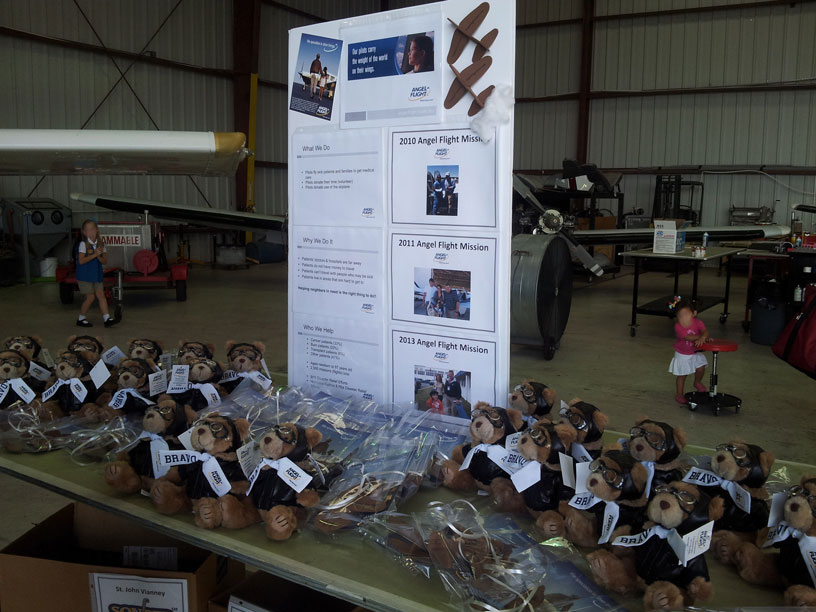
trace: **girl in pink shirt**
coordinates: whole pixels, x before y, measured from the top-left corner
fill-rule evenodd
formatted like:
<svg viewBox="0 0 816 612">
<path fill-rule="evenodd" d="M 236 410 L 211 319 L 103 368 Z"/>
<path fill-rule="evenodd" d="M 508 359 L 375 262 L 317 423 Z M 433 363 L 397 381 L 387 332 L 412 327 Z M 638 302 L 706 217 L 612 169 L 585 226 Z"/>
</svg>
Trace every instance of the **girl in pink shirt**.
<svg viewBox="0 0 816 612">
<path fill-rule="evenodd" d="M 677 340 L 674 344 L 675 353 L 668 370 L 676 376 L 676 401 L 681 404 L 688 404 L 684 394 L 684 388 L 686 377 L 694 373 L 694 388 L 698 391 L 703 392 L 707 390 L 702 380 L 708 362 L 704 354 L 698 348 L 710 337 L 703 322 L 696 317 L 697 313 L 694 304 L 687 300 L 681 300 L 675 305 L 676 321 L 674 328 Z"/>
</svg>

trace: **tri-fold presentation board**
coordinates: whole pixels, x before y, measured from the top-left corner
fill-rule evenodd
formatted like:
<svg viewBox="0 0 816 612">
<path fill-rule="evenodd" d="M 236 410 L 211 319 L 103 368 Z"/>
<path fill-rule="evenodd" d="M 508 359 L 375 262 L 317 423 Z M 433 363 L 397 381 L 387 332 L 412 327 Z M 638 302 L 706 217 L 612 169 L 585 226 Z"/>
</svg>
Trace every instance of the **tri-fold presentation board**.
<svg viewBox="0 0 816 612">
<path fill-rule="evenodd" d="M 408 404 L 451 418 L 467 418 L 475 401 L 504 404 L 509 384 L 509 317 L 513 126 L 512 115 L 478 135 L 471 127 L 468 111 L 478 95 L 490 86 L 513 85 L 515 62 L 515 2 L 448 1 L 291 29 L 289 44 L 289 375 L 290 383 L 315 387 L 340 396 Z M 481 75 L 469 89 L 459 87 L 456 74 L 468 76 L 481 66 Z M 485 47 L 477 42 L 495 28 L 499 34 Z M 453 35 L 469 14 L 469 33 Z"/>
</svg>

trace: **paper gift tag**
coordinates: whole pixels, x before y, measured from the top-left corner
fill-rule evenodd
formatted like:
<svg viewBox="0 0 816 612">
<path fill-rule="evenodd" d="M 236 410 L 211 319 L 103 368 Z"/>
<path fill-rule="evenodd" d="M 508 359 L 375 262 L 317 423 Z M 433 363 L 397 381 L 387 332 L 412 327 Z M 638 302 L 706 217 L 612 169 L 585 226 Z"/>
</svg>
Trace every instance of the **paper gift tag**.
<svg viewBox="0 0 816 612">
<path fill-rule="evenodd" d="M 148 376 L 149 384 L 149 393 L 152 398 L 167 391 L 167 372 L 164 370 L 160 370 L 153 373 Z"/>
<path fill-rule="evenodd" d="M 260 462 L 262 458 L 260 448 L 256 445 L 255 441 L 249 441 L 237 450 L 237 457 L 242 470 L 245 476 L 249 478 L 252 473 Z"/>
<path fill-rule="evenodd" d="M 589 467 L 590 464 L 585 462 L 580 462 L 574 465 L 575 469 L 575 487 L 576 493 L 580 493 L 587 492 L 587 482 L 591 473 Z"/>
<path fill-rule="evenodd" d="M 173 368 L 174 355 L 171 353 L 162 353 L 159 357 L 159 361 L 157 365 L 162 369 L 169 372 Z"/>
<path fill-rule="evenodd" d="M 523 434 L 519 432 L 514 434 L 509 435 L 506 437 L 505 448 L 508 450 L 516 450 L 518 447 L 518 443 Z"/>
<path fill-rule="evenodd" d="M 189 365 L 183 364 L 177 364 L 172 367 L 172 373 L 170 382 L 170 386 L 186 386 L 188 382 L 189 370 Z"/>
<path fill-rule="evenodd" d="M 110 378 L 110 373 L 106 366 L 104 361 L 100 359 L 90 372 L 90 376 L 93 383 L 97 389 L 100 389 L 105 382 Z"/>
<path fill-rule="evenodd" d="M 588 491 L 583 491 L 574 495 L 570 501 L 569 505 L 578 509 L 587 509 L 593 506 L 601 500 Z"/>
<path fill-rule="evenodd" d="M 278 476 L 282 479 L 293 489 L 299 493 L 310 483 L 313 477 L 300 468 L 293 462 L 287 458 L 283 458 L 279 460 Z"/>
<path fill-rule="evenodd" d="M 46 381 L 50 378 L 51 372 L 47 369 L 42 367 L 38 364 L 31 360 L 29 368 L 29 372 L 34 379 L 41 381 Z"/>
<path fill-rule="evenodd" d="M 771 501 L 768 521 L 767 526 L 773 527 L 779 524 L 782 520 L 784 516 L 784 506 L 787 499 L 787 494 L 785 491 L 781 491 L 774 494 Z"/>
<path fill-rule="evenodd" d="M 179 443 L 187 450 L 193 450 L 191 442 L 191 437 L 194 427 L 192 427 L 187 430 L 178 436 Z"/>
<path fill-rule="evenodd" d="M 264 390 L 269 389 L 272 385 L 272 381 L 260 372 L 255 372 L 250 373 L 249 378 L 254 382 L 260 386 Z"/>
<path fill-rule="evenodd" d="M 511 476 L 511 480 L 518 492 L 522 492 L 531 486 L 540 481 L 541 475 L 541 464 L 536 461 L 527 462 L 527 463 L 524 467 L 517 471 Z"/>
<path fill-rule="evenodd" d="M 122 350 L 117 346 L 113 346 L 102 354 L 101 359 L 104 363 L 113 367 L 117 366 L 120 361 L 126 357 Z"/>
<path fill-rule="evenodd" d="M 10 383 L 12 388 L 24 403 L 28 404 L 36 398 L 35 392 L 21 379 L 13 379 Z"/>
<path fill-rule="evenodd" d="M 45 365 L 49 368 L 53 368 L 55 363 L 51 355 L 49 349 L 43 348 L 40 353 L 40 358 Z"/>
<path fill-rule="evenodd" d="M 560 403 L 560 410 L 562 411 L 567 410 L 569 409 L 569 405 L 563 400 L 561 400 Z"/>
<path fill-rule="evenodd" d="M 221 468 L 217 458 L 212 457 L 203 462 L 202 468 L 204 475 L 211 487 L 219 498 L 229 493 L 231 489 L 231 484 Z"/>
<path fill-rule="evenodd" d="M 709 522 L 687 534 L 681 537 L 676 530 L 672 530 L 667 539 L 668 542 L 677 556 L 681 565 L 686 566 L 688 562 L 707 551 L 711 544 L 714 521 Z"/>
<path fill-rule="evenodd" d="M 559 452 L 559 457 L 563 482 L 566 487 L 575 489 L 576 485 L 575 463 L 572 457 L 563 453 Z"/>
</svg>

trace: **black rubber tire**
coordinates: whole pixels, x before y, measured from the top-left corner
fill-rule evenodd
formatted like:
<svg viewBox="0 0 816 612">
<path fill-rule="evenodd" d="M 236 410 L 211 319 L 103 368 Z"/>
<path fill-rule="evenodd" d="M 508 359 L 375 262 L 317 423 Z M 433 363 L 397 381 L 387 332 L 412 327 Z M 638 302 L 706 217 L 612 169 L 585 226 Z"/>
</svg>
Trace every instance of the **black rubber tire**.
<svg viewBox="0 0 816 612">
<path fill-rule="evenodd" d="M 543 356 L 546 361 L 550 361 L 554 358 L 556 351 L 556 345 L 553 343 L 547 343 L 544 347 L 543 352 Z"/>
<path fill-rule="evenodd" d="M 59 288 L 59 292 L 60 302 L 63 304 L 73 304 L 73 298 L 74 290 L 72 285 L 65 283 L 60 283 Z"/>
<path fill-rule="evenodd" d="M 178 280 L 175 282 L 176 296 L 176 301 L 183 302 L 187 300 L 187 285 L 186 280 Z"/>
<path fill-rule="evenodd" d="M 728 316 L 728 314 L 724 314 L 721 314 L 719 318 L 719 322 L 722 324 L 725 324 L 727 320 Z"/>
</svg>

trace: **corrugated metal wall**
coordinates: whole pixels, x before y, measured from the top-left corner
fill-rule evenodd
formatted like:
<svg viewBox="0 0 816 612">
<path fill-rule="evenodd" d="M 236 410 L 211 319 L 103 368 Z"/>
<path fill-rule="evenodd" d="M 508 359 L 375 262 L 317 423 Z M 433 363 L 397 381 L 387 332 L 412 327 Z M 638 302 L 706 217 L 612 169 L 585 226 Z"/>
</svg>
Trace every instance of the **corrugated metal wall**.
<svg viewBox="0 0 816 612">
<path fill-rule="evenodd" d="M 816 78 L 816 3 L 807 3 L 596 21 L 592 90 L 627 92 L 658 88 L 729 86 Z M 660 165 L 816 165 L 816 91 L 696 94 L 595 99 L 591 102 L 589 159 L 603 167 L 652 167 Z M 533 100 L 516 106 L 515 167 L 519 169 L 558 168 L 563 158 L 576 156 L 577 100 L 539 100 L 578 92 L 580 65 L 582 0 L 518 0 L 517 65 L 516 96 Z M 119 76 L 109 58 L 101 55 L 0 36 L 0 79 L 8 85 L 0 90 L 0 124 L 4 127 L 79 127 Z M 228 130 L 233 128 L 231 79 L 136 63 L 127 76 L 161 129 Z M 232 2 L 228 0 L 184 0 L 148 47 L 160 57 L 212 68 L 232 68 Z M 312 23 L 311 14 L 331 20 L 381 10 L 380 0 L 285 0 L 295 13 L 269 2 L 262 5 L 259 76 L 262 82 L 287 83 L 288 29 Z M 762 176 L 706 175 L 704 222 L 725 222 L 730 204 L 752 206 L 780 201 L 779 221 L 787 220 L 789 204 L 812 199 L 813 177 L 775 176 L 784 185 Z M 77 0 L 105 44 L 116 49 L 139 52 L 177 0 Z M 185 177 L 71 178 L 48 177 L 35 193 L 65 201 L 72 190 L 124 195 L 202 205 L 204 199 Z M 100 44 L 72 0 L 0 0 L 0 24 L 11 28 L 93 44 Z M 286 90 L 260 84 L 258 104 L 257 160 L 287 162 Z M 127 88 L 120 84 L 94 117 L 88 127 L 150 129 L 152 125 Z M 735 3 L 741 0 L 596 0 L 596 16 L 683 9 Z M 283 214 L 287 210 L 286 168 L 256 168 L 256 204 L 260 213 Z M 650 209 L 654 179 L 648 175 L 628 175 L 623 179 L 628 205 Z M 234 207 L 234 180 L 197 178 L 196 182 L 214 207 Z M 37 180 L 30 177 L 0 177 L 0 194 L 26 196 Z M 389 9 L 426 3 L 417 0 L 389 0 Z M 536 26 L 543 22 L 573 20 L 562 25 Z M 124 69 L 129 61 L 117 60 Z"/>
<path fill-rule="evenodd" d="M 80 128 L 120 76 L 110 58 L 104 55 L 0 35 L 0 118 L 2 128 Z M 102 42 L 98 39 L 74 3 L 68 0 L 0 0 L 0 25 L 37 34 L 139 53 L 176 4 L 176 0 L 77 0 Z M 233 129 L 232 79 L 137 62 L 126 72 L 128 80 L 159 127 L 166 130 L 229 131 Z M 210 68 L 232 68 L 232 2 L 221 0 L 184 0 L 179 5 L 147 48 L 159 57 Z M 68 195 L 72 190 L 206 206 L 205 200 L 188 177 L 152 177 L 46 177 L 35 190 L 34 196 L 51 197 L 75 209 L 75 223 L 89 215 L 110 221 L 124 216 L 68 201 Z M 154 129 L 149 118 L 125 83 L 121 81 L 86 126 L 91 129 Z M 213 208 L 234 208 L 234 178 L 194 178 L 197 185 Z M 0 177 L 0 196 L 28 196 L 40 177 Z M 211 247 L 205 236 L 191 236 L 192 257 L 207 260 L 212 258 Z M 126 59 L 115 60 L 123 71 L 132 63 Z"/>
</svg>

